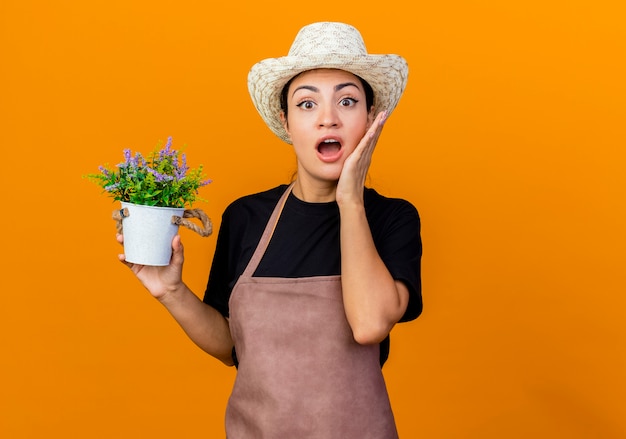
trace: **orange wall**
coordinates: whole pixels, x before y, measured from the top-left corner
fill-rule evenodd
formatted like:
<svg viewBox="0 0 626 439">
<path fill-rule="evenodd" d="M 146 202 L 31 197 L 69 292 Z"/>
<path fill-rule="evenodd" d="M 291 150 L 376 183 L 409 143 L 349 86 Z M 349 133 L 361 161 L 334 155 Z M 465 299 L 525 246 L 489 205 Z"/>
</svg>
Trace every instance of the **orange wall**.
<svg viewBox="0 0 626 439">
<path fill-rule="evenodd" d="M 371 53 L 396 52 L 406 56 L 411 69 L 407 92 L 386 126 L 371 171 L 371 183 L 383 193 L 411 199 L 422 215 L 424 248 L 423 273 L 425 312 L 419 320 L 396 327 L 392 335 L 392 356 L 385 370 L 402 438 L 626 438 L 625 201 L 626 12 L 622 1 L 464 1 L 418 2 L 411 12 L 386 2 L 326 1 L 271 6 L 263 2 L 67 1 L 3 0 L 0 4 L 0 120 L 4 166 L 0 177 L 7 204 L 1 219 L 4 232 L 0 313 L 0 438 L 110 438 L 223 437 L 223 411 L 235 373 L 195 349 L 165 312 L 117 261 L 111 201 L 82 176 L 106 162 L 118 163 L 123 147 L 146 152 L 171 135 L 176 146 L 186 145 L 192 165 L 202 164 L 214 182 L 202 192 L 209 202 L 199 205 L 219 224 L 221 212 L 233 198 L 287 181 L 294 168 L 293 154 L 263 126 L 247 95 L 246 77 L 249 66 L 262 58 L 285 54 L 298 28 L 317 19 L 346 21 L 360 28 Z M 186 249 L 186 282 L 202 295 L 215 241 L 182 231 Z"/>
</svg>

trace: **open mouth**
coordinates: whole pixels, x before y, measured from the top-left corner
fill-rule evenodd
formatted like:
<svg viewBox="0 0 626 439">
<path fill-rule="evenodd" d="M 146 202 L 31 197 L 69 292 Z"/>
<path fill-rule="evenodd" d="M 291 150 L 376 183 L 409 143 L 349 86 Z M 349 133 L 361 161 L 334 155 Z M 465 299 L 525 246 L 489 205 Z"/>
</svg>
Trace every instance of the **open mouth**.
<svg viewBox="0 0 626 439">
<path fill-rule="evenodd" d="M 318 144 L 317 149 L 318 154 L 322 160 L 327 161 L 333 161 L 337 159 L 341 156 L 342 144 L 336 139 L 331 139 L 326 139 Z"/>
</svg>

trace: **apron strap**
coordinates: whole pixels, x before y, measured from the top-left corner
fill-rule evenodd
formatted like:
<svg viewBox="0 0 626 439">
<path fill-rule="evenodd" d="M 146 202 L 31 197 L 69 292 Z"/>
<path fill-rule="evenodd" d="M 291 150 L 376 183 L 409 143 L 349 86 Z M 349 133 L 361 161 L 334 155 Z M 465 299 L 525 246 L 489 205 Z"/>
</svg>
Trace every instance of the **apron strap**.
<svg viewBox="0 0 626 439">
<path fill-rule="evenodd" d="M 292 182 L 287 188 L 279 200 L 267 224 L 257 247 L 246 268 L 240 277 L 244 278 L 250 278 L 256 270 L 268 246 L 284 206 L 289 195 L 290 194 L 295 182 Z"/>
</svg>

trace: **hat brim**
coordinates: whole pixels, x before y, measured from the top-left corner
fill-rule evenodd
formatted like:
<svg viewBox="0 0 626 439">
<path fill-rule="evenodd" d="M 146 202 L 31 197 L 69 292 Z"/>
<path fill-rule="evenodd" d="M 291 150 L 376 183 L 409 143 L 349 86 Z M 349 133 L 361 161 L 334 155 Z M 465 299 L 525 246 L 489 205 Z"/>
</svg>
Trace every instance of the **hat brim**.
<svg viewBox="0 0 626 439">
<path fill-rule="evenodd" d="M 378 55 L 374 54 L 362 55 L 324 54 L 325 55 L 293 56 L 267 59 L 259 62 L 252 67 L 248 75 L 248 89 L 255 107 L 269 128 L 280 138 L 287 143 L 291 143 L 280 119 L 280 95 L 284 87 L 290 79 L 303 72 L 310 70 L 323 68 L 344 70 L 356 75 L 367 81 L 374 91 L 374 106 L 378 112 L 385 110 L 390 113 L 394 110 L 406 86 L 408 75 L 408 65 L 403 57 L 396 55 Z"/>
</svg>

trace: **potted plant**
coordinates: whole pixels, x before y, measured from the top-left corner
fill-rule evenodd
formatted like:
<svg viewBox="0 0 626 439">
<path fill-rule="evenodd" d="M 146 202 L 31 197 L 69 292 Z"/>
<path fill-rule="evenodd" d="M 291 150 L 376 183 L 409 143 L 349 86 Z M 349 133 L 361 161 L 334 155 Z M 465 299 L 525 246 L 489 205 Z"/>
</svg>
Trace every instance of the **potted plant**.
<svg viewBox="0 0 626 439">
<path fill-rule="evenodd" d="M 199 189 L 212 182 L 204 177 L 202 165 L 194 169 L 188 168 L 185 154 L 172 148 L 172 138 L 169 137 L 164 147 L 157 147 L 146 157 L 139 152 L 132 154 L 130 149 L 123 150 L 124 160 L 113 168 L 99 166 L 99 173 L 86 174 L 86 177 L 102 187 L 105 193 L 116 201 L 120 201 L 122 207 L 113 212 L 113 217 L 117 222 L 118 231 L 124 234 L 124 249 L 127 262 L 145 265 L 168 265 L 171 257 L 171 240 L 178 232 L 180 224 L 204 236 L 209 236 L 212 232 L 212 224 L 207 215 L 200 209 L 191 209 L 193 202 L 202 199 L 198 197 Z M 203 226 L 195 225 L 189 218 L 197 218 Z"/>
</svg>

